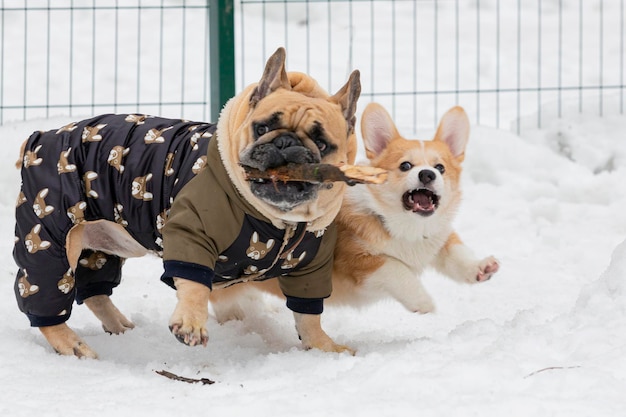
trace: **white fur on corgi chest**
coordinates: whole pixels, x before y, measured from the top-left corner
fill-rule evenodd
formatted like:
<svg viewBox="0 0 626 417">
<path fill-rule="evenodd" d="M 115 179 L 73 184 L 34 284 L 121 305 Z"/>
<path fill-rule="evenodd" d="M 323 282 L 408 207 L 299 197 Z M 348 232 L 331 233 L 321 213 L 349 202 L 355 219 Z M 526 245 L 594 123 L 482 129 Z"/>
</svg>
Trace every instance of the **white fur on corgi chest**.
<svg viewBox="0 0 626 417">
<path fill-rule="evenodd" d="M 389 208 L 387 199 L 376 198 L 366 187 L 355 187 L 349 189 L 346 198 L 350 199 L 354 207 L 358 207 L 365 212 L 375 213 L 391 237 L 387 240 L 379 242 L 370 248 L 372 254 L 376 255 L 380 254 L 398 260 L 417 273 L 421 273 L 432 261 L 439 252 L 452 232 L 451 218 L 440 211 L 429 217 L 422 217 L 418 214 L 401 209 L 395 209 L 400 204 L 393 202 L 394 210 Z"/>
</svg>

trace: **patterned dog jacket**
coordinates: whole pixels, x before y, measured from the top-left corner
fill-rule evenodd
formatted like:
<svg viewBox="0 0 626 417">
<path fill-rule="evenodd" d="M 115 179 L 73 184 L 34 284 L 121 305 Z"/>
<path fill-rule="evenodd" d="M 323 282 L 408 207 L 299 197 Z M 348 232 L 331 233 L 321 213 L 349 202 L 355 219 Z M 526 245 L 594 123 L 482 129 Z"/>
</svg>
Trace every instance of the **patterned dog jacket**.
<svg viewBox="0 0 626 417">
<path fill-rule="evenodd" d="M 172 202 L 180 189 L 204 167 L 209 139 L 215 131 L 215 125 L 131 114 L 127 115 L 104 115 L 65 126 L 57 130 L 33 133 L 26 142 L 22 163 L 22 184 L 17 203 L 14 258 L 19 267 L 15 284 L 16 297 L 20 308 L 29 318 L 32 326 L 48 326 L 62 323 L 69 318 L 74 298 L 79 303 L 92 295 L 109 294 L 120 283 L 122 260 L 116 256 L 86 250 L 82 253 L 75 274 L 71 271 L 66 254 L 66 236 L 73 226 L 83 221 L 105 219 L 122 224 L 131 236 L 147 249 L 160 252 L 162 241 L 161 230 Z"/>
</svg>

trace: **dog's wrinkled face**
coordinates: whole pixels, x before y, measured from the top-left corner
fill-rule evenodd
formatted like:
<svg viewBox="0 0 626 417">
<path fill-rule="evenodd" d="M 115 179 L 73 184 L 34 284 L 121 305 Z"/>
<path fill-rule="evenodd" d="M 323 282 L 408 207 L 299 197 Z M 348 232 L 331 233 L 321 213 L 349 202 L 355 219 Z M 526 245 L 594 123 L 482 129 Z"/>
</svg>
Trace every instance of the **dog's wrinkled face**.
<svg viewBox="0 0 626 417">
<path fill-rule="evenodd" d="M 242 166 L 249 166 L 263 171 L 289 164 L 301 164 L 320 163 L 339 164 L 352 163 L 356 146 L 354 132 L 356 102 L 360 93 L 359 72 L 353 72 L 346 84 L 333 96 L 328 95 L 313 79 L 302 73 L 286 73 L 284 66 L 285 57 L 283 48 L 279 49 L 268 61 L 262 79 L 224 108 L 218 129 L 218 139 L 221 153 L 230 175 L 240 192 L 266 215 L 288 221 L 312 221 L 326 215 L 333 218 L 338 210 L 345 186 L 342 182 L 333 185 L 305 182 L 287 182 L 260 180 L 247 181 Z"/>
<path fill-rule="evenodd" d="M 460 197 L 460 183 L 461 165 L 469 133 L 469 124 L 465 112 L 459 107 L 453 108 L 444 115 L 433 140 L 428 141 L 410 140 L 401 137 L 388 113 L 379 105 L 370 103 L 363 113 L 362 130 L 368 158 L 372 161 L 373 165 L 389 170 L 388 183 L 377 191 L 378 201 L 382 204 L 390 206 L 386 212 L 394 212 L 400 216 L 417 215 L 424 217 L 431 217 L 443 207 L 450 208 L 457 204 Z"/>
<path fill-rule="evenodd" d="M 348 142 L 347 137 L 347 123 L 338 111 L 338 106 L 329 103 L 322 99 L 303 98 L 300 94 L 281 94 L 282 108 L 277 110 L 273 99 L 269 97 L 259 102 L 251 123 L 248 127 L 252 143 L 241 152 L 240 163 L 263 171 L 289 164 L 332 163 L 346 163 Z M 249 183 L 252 193 L 260 199 L 286 212 L 317 198 L 320 190 L 328 186 L 317 183 L 301 182 L 276 182 L 269 180 L 256 180 Z"/>
</svg>

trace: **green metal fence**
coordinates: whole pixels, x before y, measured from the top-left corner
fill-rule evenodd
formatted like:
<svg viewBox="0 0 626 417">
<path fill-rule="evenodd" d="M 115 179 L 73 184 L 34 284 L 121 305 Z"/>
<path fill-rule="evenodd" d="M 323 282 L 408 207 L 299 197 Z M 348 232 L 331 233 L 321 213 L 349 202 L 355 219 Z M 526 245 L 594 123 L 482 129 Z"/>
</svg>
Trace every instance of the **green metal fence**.
<svg viewBox="0 0 626 417">
<path fill-rule="evenodd" d="M 0 123 L 11 121 L 59 115 L 79 116 L 107 112 L 140 112 L 193 119 L 210 119 L 211 93 L 221 97 L 219 89 L 210 88 L 210 49 L 215 49 L 220 57 L 234 56 L 232 41 L 230 51 L 218 50 L 219 43 L 212 42 L 210 16 L 224 16 L 224 0 L 194 0 L 174 1 L 152 0 L 3 0 L 0 6 Z M 219 12 L 210 15 L 211 7 Z M 225 88 L 235 89 L 223 81 Z"/>
<path fill-rule="evenodd" d="M 377 101 L 386 106 L 404 129 L 432 127 L 447 108 L 458 103 L 466 108 L 473 123 L 516 130 L 543 126 L 548 120 L 574 113 L 605 115 L 624 113 L 625 0 L 158 0 L 2 0 L 0 4 L 0 122 L 58 115 L 86 115 L 105 112 L 139 112 L 194 119 L 215 120 L 221 105 L 237 90 L 259 78 L 267 57 L 279 46 L 286 46 L 288 69 L 310 73 L 330 92 L 340 87 L 354 68 L 362 70 L 362 98 L 359 109 L 368 101 Z"/>
<path fill-rule="evenodd" d="M 242 0 L 236 20 L 240 32 L 237 37 L 238 59 L 241 63 L 240 85 L 253 81 L 263 58 L 277 45 L 286 45 L 290 67 L 314 73 L 328 89 L 336 88 L 352 68 L 361 69 L 363 88 L 361 104 L 372 100 L 383 103 L 407 130 L 432 127 L 448 107 L 459 103 L 467 109 L 473 123 L 518 131 L 542 126 L 549 120 L 575 113 L 603 115 L 624 113 L 625 0 L 309 0 L 305 1 L 257 0 Z"/>
</svg>

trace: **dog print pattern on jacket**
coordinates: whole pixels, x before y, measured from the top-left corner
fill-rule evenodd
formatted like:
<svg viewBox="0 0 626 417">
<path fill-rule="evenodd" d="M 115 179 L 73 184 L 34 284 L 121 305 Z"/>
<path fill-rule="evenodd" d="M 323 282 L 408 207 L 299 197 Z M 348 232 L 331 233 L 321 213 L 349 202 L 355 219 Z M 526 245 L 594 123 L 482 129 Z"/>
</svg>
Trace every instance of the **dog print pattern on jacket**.
<svg viewBox="0 0 626 417">
<path fill-rule="evenodd" d="M 160 232 L 174 198 L 181 188 L 202 169 L 210 139 L 215 131 L 215 124 L 202 123 L 132 114 L 115 115 L 109 114 L 67 125 L 59 129 L 46 132 L 34 132 L 26 142 L 22 161 L 22 185 L 16 206 L 16 220 L 14 257 L 19 267 L 15 283 L 15 291 L 19 307 L 29 318 L 32 326 L 47 326 L 63 323 L 69 316 L 74 300 L 79 302 L 93 295 L 110 294 L 120 280 L 123 260 L 115 256 L 86 250 L 82 253 L 75 274 L 70 269 L 65 250 L 65 239 L 72 226 L 84 221 L 104 219 L 123 225 L 132 237 L 147 249 L 160 252 L 162 239 Z"/>
</svg>

